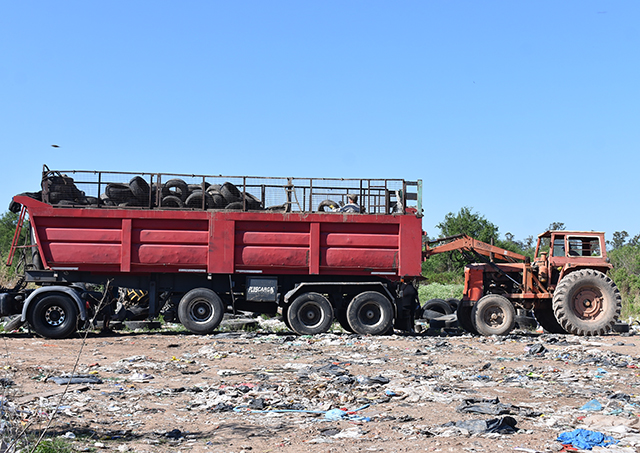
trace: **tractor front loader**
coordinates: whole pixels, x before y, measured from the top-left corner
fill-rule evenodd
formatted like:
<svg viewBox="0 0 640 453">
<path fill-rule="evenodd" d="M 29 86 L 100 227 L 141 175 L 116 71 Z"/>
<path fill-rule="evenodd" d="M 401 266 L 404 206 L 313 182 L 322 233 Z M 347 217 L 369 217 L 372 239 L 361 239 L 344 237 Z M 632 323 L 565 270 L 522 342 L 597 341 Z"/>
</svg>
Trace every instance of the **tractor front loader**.
<svg viewBox="0 0 640 453">
<path fill-rule="evenodd" d="M 464 296 L 457 309 L 458 323 L 467 331 L 484 335 L 505 335 L 515 327 L 516 308 L 532 310 L 539 324 L 550 333 L 569 333 L 579 335 L 600 335 L 609 331 L 619 316 L 621 308 L 621 296 L 614 282 L 606 273 L 612 267 L 606 255 L 604 233 L 579 231 L 548 231 L 539 235 L 533 263 L 528 257 L 461 235 L 429 241 L 423 251 L 424 259 L 439 253 L 458 251 L 477 262 L 466 266 Z"/>
</svg>

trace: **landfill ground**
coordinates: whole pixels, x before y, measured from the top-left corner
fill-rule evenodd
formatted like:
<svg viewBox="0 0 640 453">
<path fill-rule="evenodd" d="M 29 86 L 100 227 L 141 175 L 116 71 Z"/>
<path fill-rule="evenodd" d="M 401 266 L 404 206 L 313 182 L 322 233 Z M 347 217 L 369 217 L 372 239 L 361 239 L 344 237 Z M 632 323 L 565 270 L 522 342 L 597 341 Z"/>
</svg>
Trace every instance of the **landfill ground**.
<svg viewBox="0 0 640 453">
<path fill-rule="evenodd" d="M 223 332 L 202 337 L 181 331 L 90 333 L 84 344 L 81 337 L 52 341 L 25 333 L 2 335 L 3 421 L 31 430 L 42 429 L 49 415 L 58 410 L 48 433 L 67 438 L 77 451 L 188 452 L 461 452 L 555 452 L 564 448 L 556 439 L 561 432 L 582 428 L 609 434 L 620 442 L 605 451 L 640 452 L 640 435 L 638 431 L 640 369 L 639 336 L 632 334 L 581 337 L 518 331 L 507 337 L 408 335 L 368 337 L 339 332 L 308 337 L 266 327 L 254 332 Z M 77 361 L 75 372 L 83 382 L 64 385 L 47 378 L 70 376 Z M 499 432 L 485 432 L 493 426 Z"/>
</svg>

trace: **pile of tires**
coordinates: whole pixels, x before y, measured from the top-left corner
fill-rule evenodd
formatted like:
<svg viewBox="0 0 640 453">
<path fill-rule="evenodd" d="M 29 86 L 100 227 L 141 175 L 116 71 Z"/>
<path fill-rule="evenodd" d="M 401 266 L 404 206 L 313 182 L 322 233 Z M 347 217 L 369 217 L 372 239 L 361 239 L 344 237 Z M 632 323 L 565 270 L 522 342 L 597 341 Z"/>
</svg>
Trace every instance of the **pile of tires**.
<svg viewBox="0 0 640 453">
<path fill-rule="evenodd" d="M 42 185 L 42 200 L 50 204 L 62 206 L 85 205 L 99 205 L 99 198 L 88 196 L 82 191 L 77 188 L 73 179 L 65 175 L 55 175 L 44 179 Z"/>
<path fill-rule="evenodd" d="M 187 184 L 184 180 L 176 178 L 169 180 L 158 188 L 156 184 L 151 185 L 140 176 L 135 176 L 128 184 L 116 183 L 107 184 L 105 191 L 100 197 L 101 202 L 107 206 L 125 206 L 156 207 L 156 199 L 160 199 L 158 207 L 165 208 L 192 209 L 263 210 L 263 204 L 258 198 L 249 193 L 243 193 L 234 184 L 227 182 L 221 185 L 208 183 L 200 184 Z M 160 197 L 157 196 L 160 189 Z"/>
</svg>

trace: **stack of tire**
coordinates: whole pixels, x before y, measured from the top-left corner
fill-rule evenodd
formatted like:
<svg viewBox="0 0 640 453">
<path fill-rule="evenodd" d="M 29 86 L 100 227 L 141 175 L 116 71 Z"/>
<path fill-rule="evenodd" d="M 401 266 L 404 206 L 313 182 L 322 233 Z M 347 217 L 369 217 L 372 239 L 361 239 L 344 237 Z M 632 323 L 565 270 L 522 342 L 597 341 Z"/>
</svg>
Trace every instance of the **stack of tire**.
<svg viewBox="0 0 640 453">
<path fill-rule="evenodd" d="M 227 182 L 221 185 L 205 183 L 201 184 L 187 184 L 184 180 L 175 178 L 168 181 L 161 186 L 160 208 L 220 209 L 243 210 L 246 204 L 246 210 L 263 210 L 262 202 L 250 193 L 242 193 L 233 183 Z M 151 187 L 145 179 L 136 175 L 128 184 L 114 183 L 108 184 L 104 192 L 100 197 L 104 205 L 111 206 L 135 206 L 148 207 L 155 206 L 155 201 L 157 197 L 158 186 L 154 184 Z"/>
<path fill-rule="evenodd" d="M 73 179 L 64 175 L 50 177 L 43 181 L 43 199 L 50 204 L 62 206 L 66 205 L 70 206 L 75 205 L 98 205 L 99 201 L 97 197 L 86 196 L 84 192 L 78 189 L 75 184 Z"/>
</svg>

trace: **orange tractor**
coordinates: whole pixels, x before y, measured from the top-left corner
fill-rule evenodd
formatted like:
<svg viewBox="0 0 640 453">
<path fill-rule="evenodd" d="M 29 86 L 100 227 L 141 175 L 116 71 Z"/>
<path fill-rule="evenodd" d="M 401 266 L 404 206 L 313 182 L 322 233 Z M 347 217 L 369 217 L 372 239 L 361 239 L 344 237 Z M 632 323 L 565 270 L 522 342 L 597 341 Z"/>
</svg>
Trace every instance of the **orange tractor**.
<svg viewBox="0 0 640 453">
<path fill-rule="evenodd" d="M 547 331 L 553 333 L 569 333 L 579 335 L 599 335 L 610 331 L 620 314 L 621 306 L 621 296 L 613 280 L 605 274 L 612 267 L 606 255 L 604 233 L 579 231 L 548 231 L 538 236 L 533 263 L 528 257 L 461 235 L 427 242 L 423 254 L 424 259 L 439 253 L 458 251 L 478 262 L 466 266 L 464 296 L 457 309 L 458 323 L 467 331 L 484 335 L 505 335 L 515 327 L 516 308 L 532 310 L 539 324 Z"/>
</svg>

